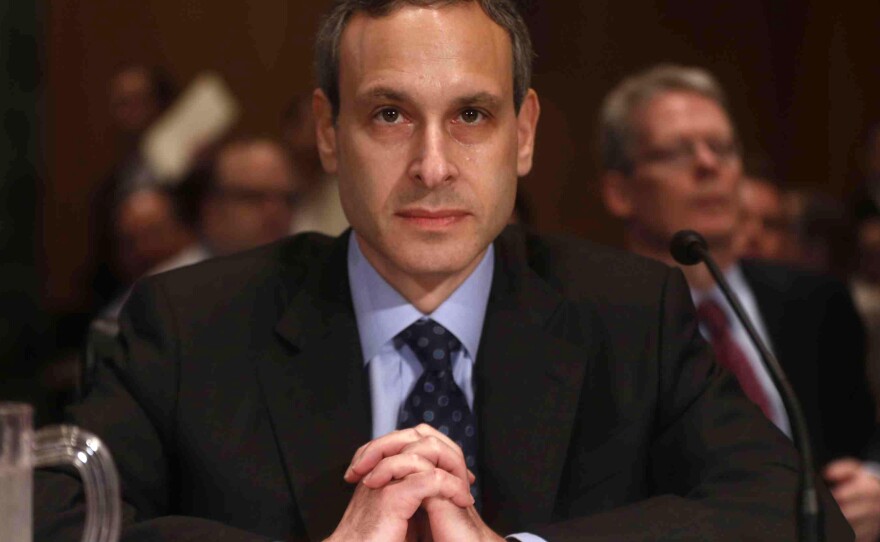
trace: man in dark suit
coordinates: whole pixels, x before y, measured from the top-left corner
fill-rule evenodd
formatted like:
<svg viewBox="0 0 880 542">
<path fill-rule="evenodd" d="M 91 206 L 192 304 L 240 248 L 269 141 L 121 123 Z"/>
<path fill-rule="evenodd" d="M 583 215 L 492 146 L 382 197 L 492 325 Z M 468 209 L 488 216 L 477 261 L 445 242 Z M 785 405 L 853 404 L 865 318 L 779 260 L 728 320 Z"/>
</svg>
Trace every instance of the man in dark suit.
<svg viewBox="0 0 880 542">
<path fill-rule="evenodd" d="M 865 340 L 863 328 L 845 286 L 833 279 L 765 262 L 739 260 L 735 234 L 740 218 L 741 161 L 736 136 L 720 86 L 704 70 L 662 65 L 627 79 L 610 92 L 601 111 L 604 167 L 603 193 L 608 210 L 626 222 L 627 244 L 633 251 L 674 265 L 667 246 L 677 229 L 695 229 L 706 237 L 714 256 L 763 337 L 780 360 L 803 406 L 820 466 L 826 465 L 825 478 L 860 540 L 875 540 L 880 532 L 880 483 L 869 465 L 852 458 L 864 456 L 875 429 L 872 400 L 864 375 Z M 701 321 L 702 328 L 715 347 L 719 360 L 734 372 L 747 394 L 782 431 L 791 435 L 790 420 L 756 350 L 704 266 L 684 268 Z M 870 453 L 869 459 L 876 462 L 880 457 Z"/>
<path fill-rule="evenodd" d="M 320 155 L 327 171 L 338 175 L 341 200 L 353 230 L 334 240 L 313 234 L 144 280 L 132 295 L 122 318 L 122 355 L 100 367 L 91 394 L 73 412 L 75 421 L 103 436 L 118 460 L 126 506 L 126 535 L 132 540 L 375 540 L 498 541 L 504 533 L 521 541 L 793 539 L 797 460 L 792 448 L 716 365 L 699 335 L 682 273 L 656 263 L 570 239 L 542 238 L 505 225 L 513 207 L 517 177 L 529 172 L 538 113 L 537 95 L 529 87 L 530 46 L 524 24 L 510 1 L 399 3 L 339 2 L 318 37 L 319 90 L 314 95 Z M 37 485 L 40 532 L 56 534 L 79 516 L 80 486 L 62 475 L 42 472 Z M 827 531 L 835 540 L 852 538 L 843 518 L 827 496 Z"/>
</svg>

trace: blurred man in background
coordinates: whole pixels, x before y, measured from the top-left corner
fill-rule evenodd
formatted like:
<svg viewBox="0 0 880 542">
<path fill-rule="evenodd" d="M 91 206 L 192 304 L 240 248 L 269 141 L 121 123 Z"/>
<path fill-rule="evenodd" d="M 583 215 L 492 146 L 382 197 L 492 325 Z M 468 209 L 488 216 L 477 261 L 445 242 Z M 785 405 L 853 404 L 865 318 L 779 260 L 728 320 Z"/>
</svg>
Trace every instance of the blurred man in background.
<svg viewBox="0 0 880 542">
<path fill-rule="evenodd" d="M 117 159 L 110 173 L 99 185 L 93 199 L 93 213 L 90 226 L 91 234 L 92 258 L 94 269 L 91 281 L 97 302 L 104 304 L 124 290 L 126 286 L 125 270 L 119 260 L 113 235 L 114 230 L 112 210 L 117 208 L 122 200 L 139 189 L 154 187 L 159 181 L 141 154 L 139 146 L 144 133 L 173 101 L 176 95 L 176 88 L 170 78 L 163 70 L 140 64 L 125 64 L 114 73 L 108 85 L 108 105 L 111 123 L 110 130 L 115 136 L 115 152 Z"/>
<path fill-rule="evenodd" d="M 213 153 L 195 165 L 175 189 L 183 215 L 197 233 L 197 241 L 178 257 L 162 266 L 163 270 L 194 263 L 218 255 L 225 255 L 270 243 L 288 235 L 295 208 L 301 193 L 301 179 L 293 169 L 287 154 L 281 145 L 267 138 L 246 137 L 229 140 Z"/>
<path fill-rule="evenodd" d="M 211 177 L 202 198 L 199 213 L 199 230 L 202 241 L 210 253 L 219 255 L 242 251 L 275 241 L 288 235 L 301 187 L 299 179 L 294 173 L 287 155 L 279 144 L 267 139 L 242 139 L 225 144 L 218 152 Z"/>
<path fill-rule="evenodd" d="M 737 135 L 728 112 L 723 91 L 711 75 L 700 69 L 664 65 L 632 76 L 615 87 L 604 100 L 601 115 L 603 174 L 602 185 L 604 201 L 610 212 L 625 222 L 627 246 L 633 251 L 676 266 L 669 252 L 670 239 L 680 229 L 693 229 L 703 234 L 716 260 L 762 336 L 779 359 L 803 405 L 818 460 L 827 465 L 823 474 L 860 541 L 875 540 L 880 532 L 880 480 L 857 457 L 865 451 L 874 432 L 874 406 L 864 378 L 865 337 L 847 289 L 837 281 L 780 267 L 739 260 L 734 236 L 740 217 L 741 160 Z M 736 376 L 745 392 L 780 430 L 791 435 L 791 425 L 780 396 L 754 347 L 704 265 L 684 267 L 705 336 L 713 343 L 718 361 Z"/>
<path fill-rule="evenodd" d="M 165 262 L 177 256 L 195 242 L 195 234 L 182 219 L 178 211 L 172 192 L 164 187 L 141 188 L 124 196 L 113 212 L 113 231 L 120 274 L 124 288 L 123 292 L 101 310 L 98 318 L 111 322 L 115 322 L 133 284 L 141 276 L 153 272 Z"/>
<path fill-rule="evenodd" d="M 181 220 L 177 213 L 172 195 L 165 189 L 159 188 L 137 190 L 123 199 L 116 211 L 116 230 L 118 249 L 122 266 L 126 277 L 130 283 L 180 252 L 194 241 L 194 235 Z"/>
<path fill-rule="evenodd" d="M 876 397 L 880 397 L 880 216 L 865 218 L 857 224 L 857 251 L 856 266 L 849 282 L 857 308 L 865 323 L 868 334 L 868 377 Z"/>
<path fill-rule="evenodd" d="M 115 227 L 119 258 L 125 284 L 129 287 L 141 276 L 162 272 L 199 262 L 216 255 L 225 255 L 257 247 L 280 239 L 288 235 L 298 185 L 283 148 L 272 140 L 252 138 L 231 141 L 220 148 L 214 161 L 197 166 L 176 188 L 158 187 L 138 190 L 123 198 L 115 213 Z M 127 289 L 101 312 L 101 319 L 114 321 L 128 296 Z"/>
<path fill-rule="evenodd" d="M 872 216 L 880 216 L 880 124 L 876 124 L 869 130 L 863 146 L 860 164 L 860 170 L 861 180 L 852 195 L 850 205 L 852 214 L 857 221 Z"/>
<path fill-rule="evenodd" d="M 786 216 L 783 204 L 783 194 L 774 182 L 764 177 L 747 175 L 742 178 L 740 189 L 740 224 L 736 232 L 737 252 L 744 258 L 783 261 L 791 259 L 792 241 L 791 228 Z"/>
</svg>

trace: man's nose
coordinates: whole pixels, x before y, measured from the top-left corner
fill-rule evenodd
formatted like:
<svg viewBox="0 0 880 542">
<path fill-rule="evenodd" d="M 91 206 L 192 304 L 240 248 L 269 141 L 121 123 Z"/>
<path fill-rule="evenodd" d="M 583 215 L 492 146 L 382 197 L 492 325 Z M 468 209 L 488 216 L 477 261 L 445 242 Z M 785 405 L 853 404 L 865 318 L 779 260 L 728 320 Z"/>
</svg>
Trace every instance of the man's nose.
<svg viewBox="0 0 880 542">
<path fill-rule="evenodd" d="M 698 141 L 694 143 L 693 150 L 693 160 L 698 169 L 702 171 L 713 171 L 718 169 L 721 158 L 715 150 L 705 141 Z"/>
<path fill-rule="evenodd" d="M 453 142 L 444 127 L 439 124 L 426 124 L 418 139 L 416 152 L 409 171 L 411 178 L 430 189 L 451 181 L 458 175 L 458 171 L 452 158 L 451 154 Z"/>
</svg>

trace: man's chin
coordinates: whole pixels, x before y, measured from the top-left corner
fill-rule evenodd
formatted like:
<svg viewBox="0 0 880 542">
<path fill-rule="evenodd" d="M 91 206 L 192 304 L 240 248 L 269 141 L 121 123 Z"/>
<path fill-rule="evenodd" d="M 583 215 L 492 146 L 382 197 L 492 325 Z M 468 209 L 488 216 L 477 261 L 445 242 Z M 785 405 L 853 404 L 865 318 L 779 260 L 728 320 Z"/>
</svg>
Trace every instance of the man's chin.
<svg viewBox="0 0 880 542">
<path fill-rule="evenodd" d="M 696 230 L 703 236 L 707 243 L 710 250 L 719 251 L 724 251 L 730 249 L 733 244 L 734 234 L 732 229 L 728 228 L 705 228 L 702 230 Z"/>
<path fill-rule="evenodd" d="M 456 274 L 467 268 L 473 259 L 464 257 L 461 255 L 446 255 L 442 253 L 438 253 L 429 255 L 419 254 L 404 258 L 400 262 L 399 267 L 412 276 L 439 279 Z"/>
</svg>

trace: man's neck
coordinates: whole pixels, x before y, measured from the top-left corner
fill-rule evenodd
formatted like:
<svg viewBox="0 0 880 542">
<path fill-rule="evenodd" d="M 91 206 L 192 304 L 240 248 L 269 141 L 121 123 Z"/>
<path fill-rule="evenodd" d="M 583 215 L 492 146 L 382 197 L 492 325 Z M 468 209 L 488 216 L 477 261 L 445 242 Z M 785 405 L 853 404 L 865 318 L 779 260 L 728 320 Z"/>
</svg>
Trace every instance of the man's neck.
<svg viewBox="0 0 880 542">
<path fill-rule="evenodd" d="M 424 314 L 429 314 L 433 312 L 454 293 L 457 288 L 471 275 L 483 259 L 488 247 L 481 252 L 463 269 L 451 274 L 443 273 L 412 275 L 391 266 L 355 233 L 353 233 L 362 254 L 381 277 L 417 309 Z"/>
<path fill-rule="evenodd" d="M 626 240 L 627 249 L 640 255 L 661 261 L 669 265 L 679 267 L 684 274 L 691 288 L 698 291 L 705 291 L 714 287 L 715 282 L 706 265 L 701 263 L 690 266 L 683 266 L 677 263 L 669 252 L 669 243 L 649 240 L 646 236 L 641 236 L 627 231 Z M 709 242 L 711 252 L 713 258 L 722 272 L 726 272 L 736 261 L 732 242 Z"/>
</svg>

